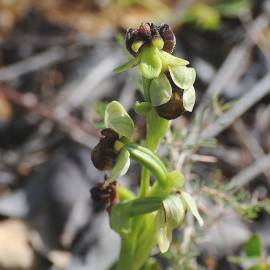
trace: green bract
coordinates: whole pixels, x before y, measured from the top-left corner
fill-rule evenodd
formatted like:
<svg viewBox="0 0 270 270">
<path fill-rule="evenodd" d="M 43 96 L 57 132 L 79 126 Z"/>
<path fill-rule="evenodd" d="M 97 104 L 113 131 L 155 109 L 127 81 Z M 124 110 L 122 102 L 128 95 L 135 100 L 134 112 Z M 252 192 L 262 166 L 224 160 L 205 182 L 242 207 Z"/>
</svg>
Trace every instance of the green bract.
<svg viewBox="0 0 270 270">
<path fill-rule="evenodd" d="M 134 125 L 133 121 L 124 108 L 119 102 L 115 101 L 113 101 L 107 105 L 105 113 L 105 117 L 104 121 L 107 128 L 111 128 L 112 129 L 118 133 L 120 137 L 123 136 L 129 138 L 132 136 L 134 129 Z"/>
</svg>

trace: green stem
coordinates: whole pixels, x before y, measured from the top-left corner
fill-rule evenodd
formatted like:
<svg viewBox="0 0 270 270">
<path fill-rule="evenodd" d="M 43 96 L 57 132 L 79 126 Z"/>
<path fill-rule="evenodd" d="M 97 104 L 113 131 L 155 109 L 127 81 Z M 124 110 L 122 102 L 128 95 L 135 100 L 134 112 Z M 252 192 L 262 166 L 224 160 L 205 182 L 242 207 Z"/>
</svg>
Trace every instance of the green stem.
<svg viewBox="0 0 270 270">
<path fill-rule="evenodd" d="M 134 193 L 126 187 L 122 185 L 119 185 L 117 188 L 117 194 L 119 198 L 121 201 L 124 200 L 131 200 L 135 198 L 136 197 Z"/>
<path fill-rule="evenodd" d="M 149 113 L 148 113 L 146 118 L 147 122 L 147 133 L 146 138 L 145 147 L 153 151 L 154 152 L 156 152 L 159 146 L 161 141 L 165 134 L 169 126 L 169 121 L 165 119 L 159 117 L 154 108 L 153 107 Z M 141 177 L 140 193 L 139 196 L 144 198 L 147 194 L 149 190 L 150 186 L 150 177 L 151 175 L 149 171 L 144 167 L 142 168 Z"/>
</svg>

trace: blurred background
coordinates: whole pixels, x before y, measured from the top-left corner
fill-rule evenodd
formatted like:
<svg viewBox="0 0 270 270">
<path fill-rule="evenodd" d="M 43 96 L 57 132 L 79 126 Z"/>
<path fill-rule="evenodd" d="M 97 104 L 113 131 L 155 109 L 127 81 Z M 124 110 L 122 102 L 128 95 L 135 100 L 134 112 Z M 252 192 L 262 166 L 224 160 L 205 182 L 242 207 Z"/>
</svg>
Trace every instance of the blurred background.
<svg viewBox="0 0 270 270">
<path fill-rule="evenodd" d="M 189 60 L 197 72 L 196 87 L 197 99 L 195 110 L 174 121 L 159 153 L 170 168 L 182 170 L 186 178 L 186 188 L 196 197 L 206 225 L 200 230 L 189 216 L 182 228 L 175 232 L 172 249 L 161 257 L 156 250 L 153 254 L 161 264 L 161 269 L 182 270 L 208 269 L 218 270 L 239 269 L 270 270 L 269 256 L 270 246 L 270 6 L 270 0 L 97 0 L 0 0 L 0 269 L 7 270 L 52 269 L 87 270 L 108 270 L 118 256 L 119 238 L 110 228 L 105 207 L 93 204 L 89 191 L 96 183 L 103 181 L 104 176 L 91 165 L 90 150 L 98 141 L 98 129 L 102 128 L 104 110 L 107 102 L 117 98 L 133 116 L 137 126 L 136 141 L 143 140 L 145 132 L 145 121 L 131 110 L 135 102 L 143 97 L 140 93 L 141 85 L 135 70 L 120 74 L 114 74 L 113 69 L 130 58 L 123 45 L 126 28 L 139 26 L 141 22 L 169 23 L 174 30 L 177 38 L 176 55 Z M 139 167 L 133 163 L 128 174 L 120 181 L 136 191 L 138 187 Z"/>
</svg>

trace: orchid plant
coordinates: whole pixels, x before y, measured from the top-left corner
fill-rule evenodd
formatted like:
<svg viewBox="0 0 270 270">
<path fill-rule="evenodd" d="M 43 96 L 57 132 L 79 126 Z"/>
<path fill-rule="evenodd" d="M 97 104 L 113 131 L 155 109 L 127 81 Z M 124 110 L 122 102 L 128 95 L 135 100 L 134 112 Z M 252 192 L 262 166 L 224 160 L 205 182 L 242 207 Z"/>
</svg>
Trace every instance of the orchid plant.
<svg viewBox="0 0 270 270">
<path fill-rule="evenodd" d="M 114 70 L 119 73 L 138 66 L 142 80 L 144 101 L 135 103 L 135 112 L 146 117 L 147 131 L 144 143 L 140 144 L 135 143 L 133 139 L 135 124 L 123 106 L 118 101 L 113 101 L 107 105 L 104 118 L 105 128 L 101 132 L 100 142 L 92 149 L 91 158 L 96 168 L 106 172 L 106 179 L 104 183 L 99 184 L 91 190 L 93 200 L 105 201 L 108 205 L 111 228 L 121 236 L 121 246 L 120 255 L 114 269 L 120 270 L 159 269 L 157 263 L 150 258 L 153 249 L 157 245 L 162 253 L 166 252 L 170 246 L 173 230 L 182 224 L 187 210 L 191 212 L 198 221 L 199 225 L 203 226 L 203 221 L 198 211 L 194 198 L 184 190 L 184 177 L 180 171 L 169 171 L 157 154 L 160 143 L 170 125 L 170 121 L 180 116 L 186 111 L 191 112 L 195 102 L 195 91 L 193 86 L 196 75 L 195 70 L 188 66 L 189 62 L 185 60 L 172 55 L 176 42 L 175 35 L 167 23 L 157 27 L 154 23 L 144 23 L 137 29 L 128 29 L 126 36 L 126 47 L 132 56 L 131 60 Z M 131 160 L 137 161 L 142 168 L 139 193 L 136 194 L 126 187 L 117 183 L 118 179 L 128 171 Z M 155 181 L 149 181 L 152 176 Z"/>
</svg>

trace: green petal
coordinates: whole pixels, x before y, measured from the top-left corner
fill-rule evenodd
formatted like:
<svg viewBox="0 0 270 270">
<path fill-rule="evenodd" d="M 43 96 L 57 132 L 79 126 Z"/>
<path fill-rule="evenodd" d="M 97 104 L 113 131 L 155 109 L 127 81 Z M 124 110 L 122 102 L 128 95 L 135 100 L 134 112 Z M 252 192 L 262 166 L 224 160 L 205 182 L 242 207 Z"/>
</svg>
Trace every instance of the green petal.
<svg viewBox="0 0 270 270">
<path fill-rule="evenodd" d="M 183 89 L 187 89 L 191 87 L 194 83 L 195 82 L 196 74 L 195 69 L 177 65 L 178 66 L 169 66 L 170 75 L 171 75 L 173 81 L 179 88 Z"/>
<path fill-rule="evenodd" d="M 111 228 L 120 234 L 125 234 L 130 232 L 131 227 L 130 212 L 130 208 L 131 206 L 129 202 L 122 202 L 120 203 L 119 203 L 115 206 L 112 209 L 110 216 L 110 222 Z"/>
<path fill-rule="evenodd" d="M 150 46 L 145 46 L 142 51 L 141 54 L 140 71 L 141 69 L 142 76 L 148 79 L 152 79 L 158 77 L 161 71 L 162 67 L 162 63 L 160 58 L 159 51 L 156 47 Z"/>
<path fill-rule="evenodd" d="M 171 54 L 164 51 L 159 51 L 162 62 L 162 63 L 164 67 L 162 68 L 167 69 L 168 65 L 172 66 L 176 65 L 181 66 L 185 66 L 189 64 L 189 61 L 186 60 L 181 58 L 176 57 L 172 55 Z"/>
<path fill-rule="evenodd" d="M 119 102 L 115 101 L 109 103 L 106 108 L 104 121 L 107 128 L 110 128 L 116 131 L 119 135 L 120 136 L 124 136 L 128 138 L 132 136 L 134 129 L 134 125 L 133 121 L 124 108 Z"/>
<path fill-rule="evenodd" d="M 105 181 L 108 183 L 109 183 L 116 180 L 120 177 L 124 175 L 127 171 L 130 165 L 130 155 L 128 151 L 124 148 L 122 148 L 117 158 L 116 163 L 112 170 L 110 177 Z"/>
<path fill-rule="evenodd" d="M 192 86 L 193 87 L 188 88 L 190 89 L 184 90 L 183 97 L 183 105 L 186 111 L 192 112 L 195 102 L 196 98 L 196 95 L 194 87 Z"/>
<path fill-rule="evenodd" d="M 139 63 L 140 59 L 139 57 L 134 57 L 136 58 L 133 58 L 129 61 L 126 63 L 119 66 L 114 69 L 114 72 L 119 73 L 123 72 L 129 69 L 134 67 Z"/>
<path fill-rule="evenodd" d="M 164 209 L 161 208 L 158 212 L 156 218 L 156 229 L 157 243 L 161 253 L 165 253 L 169 249 L 172 239 L 172 229 L 168 227 L 165 221 L 166 221 L 164 210 Z"/>
<path fill-rule="evenodd" d="M 150 99 L 153 106 L 158 106 L 166 103 L 170 100 L 172 93 L 172 89 L 171 85 L 169 81 L 164 73 L 162 73 L 158 76 L 160 77 L 155 78 L 151 81 L 149 90 L 150 92 Z"/>
<path fill-rule="evenodd" d="M 200 215 L 198 211 L 197 206 L 194 199 L 193 199 L 191 195 L 185 192 L 182 192 L 181 195 L 181 197 L 186 206 L 192 213 L 197 220 L 200 226 L 203 226 L 204 223 L 203 220 Z"/>
</svg>

